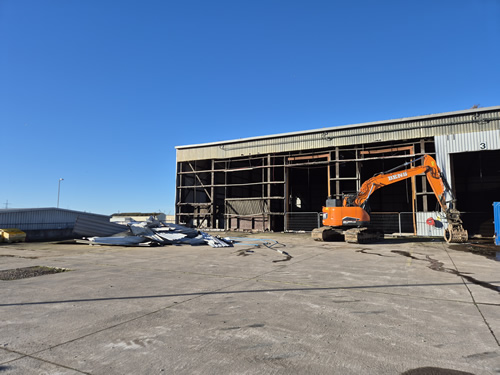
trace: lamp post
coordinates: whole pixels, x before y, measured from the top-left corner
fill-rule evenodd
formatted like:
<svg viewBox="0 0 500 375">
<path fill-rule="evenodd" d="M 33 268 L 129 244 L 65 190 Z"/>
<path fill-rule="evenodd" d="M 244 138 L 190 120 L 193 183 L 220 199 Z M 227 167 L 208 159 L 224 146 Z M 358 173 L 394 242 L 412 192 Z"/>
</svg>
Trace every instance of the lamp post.
<svg viewBox="0 0 500 375">
<path fill-rule="evenodd" d="M 65 180 L 62 178 L 60 178 L 58 184 L 58 191 L 57 204 L 57 208 L 59 208 L 59 203 L 60 191 L 60 187 L 61 181 Z"/>
</svg>

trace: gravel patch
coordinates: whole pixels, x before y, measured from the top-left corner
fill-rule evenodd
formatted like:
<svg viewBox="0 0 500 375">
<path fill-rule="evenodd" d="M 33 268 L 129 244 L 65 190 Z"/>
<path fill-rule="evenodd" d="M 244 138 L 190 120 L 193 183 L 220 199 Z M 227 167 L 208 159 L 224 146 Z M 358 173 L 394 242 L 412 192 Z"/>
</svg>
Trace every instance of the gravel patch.
<svg viewBox="0 0 500 375">
<path fill-rule="evenodd" d="M 33 267 L 19 268 L 13 269 L 0 271 L 0 280 L 4 280 L 6 281 L 34 277 L 49 274 L 59 273 L 68 271 L 67 269 L 50 267 L 42 266 L 31 266 Z"/>
</svg>

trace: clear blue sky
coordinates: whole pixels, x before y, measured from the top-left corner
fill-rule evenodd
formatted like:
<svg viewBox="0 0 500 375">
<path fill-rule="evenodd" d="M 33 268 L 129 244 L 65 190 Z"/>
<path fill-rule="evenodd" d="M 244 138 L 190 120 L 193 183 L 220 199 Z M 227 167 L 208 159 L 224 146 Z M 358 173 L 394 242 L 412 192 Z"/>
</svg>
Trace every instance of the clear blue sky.
<svg viewBox="0 0 500 375">
<path fill-rule="evenodd" d="M 478 103 L 482 107 L 500 105 L 500 0 L 388 0 L 384 1 L 286 0 L 0 0 L 0 155 L 1 161 L 0 208 L 13 208 L 56 207 L 59 178 L 65 178 L 61 183 L 60 207 L 105 214 L 132 211 L 155 211 L 174 212 L 175 190 L 175 146 L 242 138 L 467 109 Z"/>
</svg>

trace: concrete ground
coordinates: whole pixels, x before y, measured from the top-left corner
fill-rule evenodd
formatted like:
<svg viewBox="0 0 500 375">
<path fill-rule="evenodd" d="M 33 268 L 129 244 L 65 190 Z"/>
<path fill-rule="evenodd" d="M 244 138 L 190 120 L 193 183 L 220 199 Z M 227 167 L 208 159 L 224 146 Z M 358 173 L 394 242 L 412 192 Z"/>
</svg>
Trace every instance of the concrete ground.
<svg viewBox="0 0 500 375">
<path fill-rule="evenodd" d="M 215 249 L 207 246 L 125 247 L 103 247 L 75 244 L 35 243 L 0 244 L 0 271 L 31 266 L 62 267 L 71 271 L 9 281 L 0 281 L 0 374 L 403 374 L 500 374 L 500 262 L 483 256 L 462 251 L 441 241 L 386 240 L 380 243 L 367 245 L 313 242 L 307 234 L 266 234 L 251 237 L 275 239 L 287 247 L 259 248 L 247 245 Z M 288 251 L 293 258 L 289 260 L 272 248 Z"/>
</svg>

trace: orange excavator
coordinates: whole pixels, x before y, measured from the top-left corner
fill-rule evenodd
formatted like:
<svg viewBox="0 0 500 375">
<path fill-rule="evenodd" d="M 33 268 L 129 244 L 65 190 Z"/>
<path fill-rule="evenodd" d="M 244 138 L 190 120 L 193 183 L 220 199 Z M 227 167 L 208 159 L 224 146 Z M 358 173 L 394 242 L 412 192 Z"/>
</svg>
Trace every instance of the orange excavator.
<svg viewBox="0 0 500 375">
<path fill-rule="evenodd" d="M 455 243 L 466 242 L 468 238 L 468 233 L 463 227 L 460 212 L 453 207 L 454 201 L 446 202 L 445 192 L 450 190 L 439 169 L 433 157 L 426 155 L 420 158 L 406 163 L 389 171 L 380 173 L 364 182 L 357 193 L 345 195 L 343 199 L 327 199 L 326 206 L 322 208 L 323 220 L 323 226 L 312 231 L 312 238 L 319 241 L 331 241 L 343 236 L 346 242 L 355 243 L 361 243 L 372 242 L 383 238 L 383 232 L 371 226 L 367 205 L 369 199 L 373 192 L 383 187 L 412 177 L 424 173 L 425 174 L 441 208 L 445 215 L 448 225 L 444 232 L 444 238 L 449 243 Z M 402 170 L 396 170 L 399 169 L 422 159 L 422 165 Z"/>
</svg>

